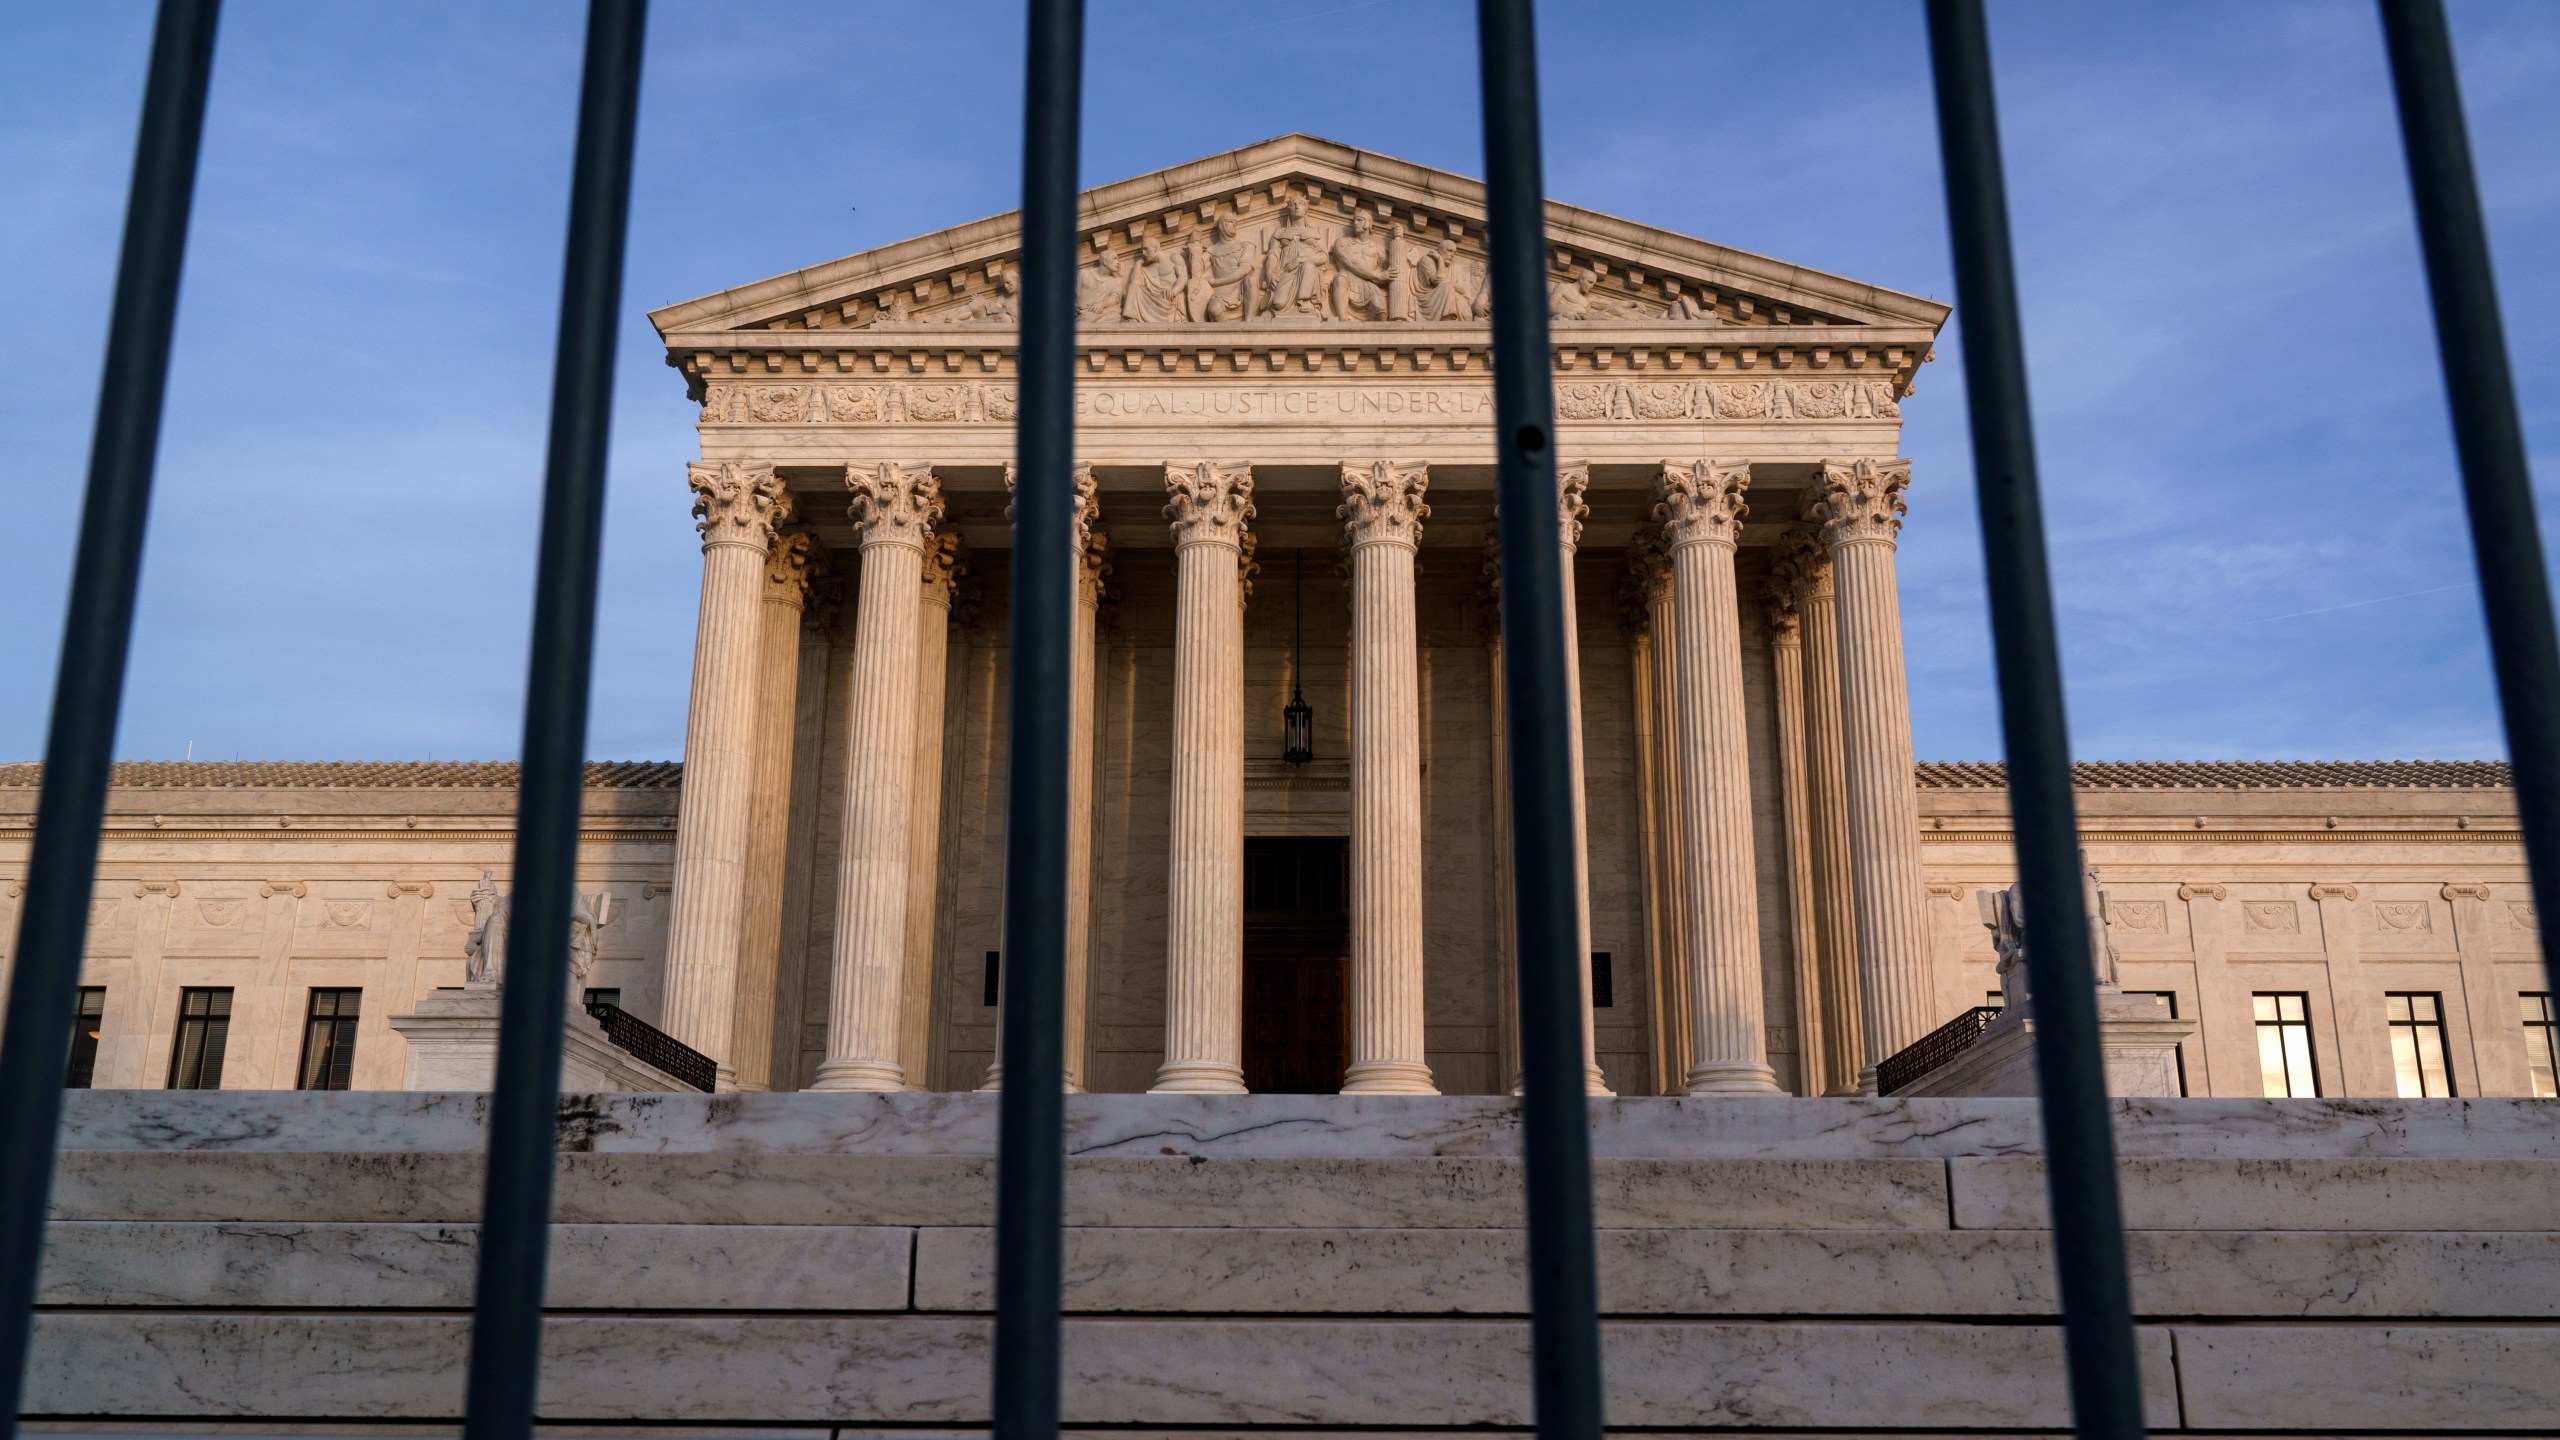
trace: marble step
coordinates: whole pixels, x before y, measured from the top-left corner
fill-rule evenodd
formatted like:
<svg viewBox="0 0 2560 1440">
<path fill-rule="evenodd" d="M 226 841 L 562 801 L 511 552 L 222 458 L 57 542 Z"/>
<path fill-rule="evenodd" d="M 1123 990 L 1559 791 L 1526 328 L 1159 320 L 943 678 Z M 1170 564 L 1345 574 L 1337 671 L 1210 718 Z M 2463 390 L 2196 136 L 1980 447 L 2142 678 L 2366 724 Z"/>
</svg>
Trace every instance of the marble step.
<svg viewBox="0 0 2560 1440">
<path fill-rule="evenodd" d="M 1067 1234 L 1065 1305 L 1077 1313 L 1516 1315 L 1526 1310 L 1522 1236 L 1514 1230 L 1092 1228 Z M 2042 1231 L 1614 1229 L 1599 1236 L 1603 1311 L 1621 1315 L 2003 1317 L 2053 1315 L 2052 1254 Z M 992 1307 L 992 1232 L 984 1228 L 570 1224 L 555 1227 L 548 1299 L 554 1310 L 984 1312 Z M 2128 1245 L 2138 1313 L 2161 1317 L 2560 1319 L 2560 1234 L 2177 1231 L 2132 1233 Z M 40 1302 L 50 1306 L 284 1309 L 467 1309 L 474 1284 L 476 1227 L 434 1224 L 58 1222 L 49 1229 Z"/>
<path fill-rule="evenodd" d="M 1194 1426 L 1519 1426 L 1530 1420 L 1526 1324 L 1487 1320 L 1073 1320 L 1065 1324 L 1063 1419 L 1070 1423 Z M 541 1409 L 546 1419 L 595 1422 L 969 1425 L 987 1416 L 989 1322 L 972 1317 L 729 1317 L 564 1317 L 547 1323 Z M 2059 1330 L 2036 1325 L 1613 1323 L 1604 1330 L 1613 1426 L 2053 1428 L 2068 1423 Z M 32 1416 L 383 1418 L 425 1420 L 457 1413 L 468 1323 L 464 1317 L 397 1315 L 208 1315 L 48 1312 L 38 1321 L 26 1408 Z M 2180 1402 L 2168 1329 L 2141 1332 L 2146 1410 L 2155 1425 L 2174 1425 Z M 2272 1339 L 2261 1345 L 2271 1384 L 2301 1361 Z"/>
<path fill-rule="evenodd" d="M 1504 1229 L 1521 1224 L 1521 1163 L 1512 1159 L 1264 1157 L 1106 1158 L 1070 1160 L 1066 1196 L 1068 1225 Z M 2560 1160 L 2398 1159 L 2126 1159 L 2119 1168 L 2127 1223 L 2137 1229 L 2495 1231 L 2560 1230 Z M 1595 1208 L 1602 1227 L 2037 1229 L 2047 1223 L 2040 1161 L 1995 1156 L 1942 1159 L 1595 1160 Z M 565 1223 L 970 1226 L 991 1219 L 993 1162 L 978 1157 L 678 1153 L 562 1155 L 555 1214 Z M 477 1154 L 230 1151 L 66 1151 L 59 1162 L 52 1214 L 65 1220 L 474 1222 L 482 1198 Z"/>
<path fill-rule="evenodd" d="M 1506 1159 L 1191 1158 L 1077 1159 L 1067 1166 L 1066 1215 L 1069 1225 L 1501 1229 L 1522 1224 L 1522 1162 Z M 967 1157 L 681 1154 L 564 1154 L 558 1175 L 554 1218 L 564 1223 L 978 1226 L 993 1219 L 992 1160 Z M 400 1219 L 444 1223 L 475 1222 L 481 1205 L 480 1157 L 460 1154 L 68 1151 L 60 1159 L 51 1213 L 65 1220 L 283 1221 Z M 1944 1229 L 1949 1217 L 1946 1168 L 1941 1160 L 1602 1160 L 1594 1163 L 1595 1210 L 1603 1227 L 1714 1224 L 1729 1228 Z"/>
</svg>

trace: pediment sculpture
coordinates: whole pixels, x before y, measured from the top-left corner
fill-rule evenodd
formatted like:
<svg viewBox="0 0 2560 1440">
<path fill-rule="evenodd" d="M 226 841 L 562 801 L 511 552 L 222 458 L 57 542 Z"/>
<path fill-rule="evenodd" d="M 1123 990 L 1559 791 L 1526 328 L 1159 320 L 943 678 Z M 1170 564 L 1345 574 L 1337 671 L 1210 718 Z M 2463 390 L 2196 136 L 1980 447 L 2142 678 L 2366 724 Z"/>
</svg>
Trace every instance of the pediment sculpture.
<svg viewBox="0 0 2560 1440">
<path fill-rule="evenodd" d="M 1465 222 L 1387 219 L 1360 207 L 1341 220 L 1316 215 L 1303 195 L 1291 194 L 1283 204 L 1248 218 L 1225 208 L 1209 219 L 1139 234 L 1125 242 L 1101 231 L 1088 237 L 1089 255 L 1078 271 L 1077 306 L 1081 326 L 1219 324 L 1288 321 L 1351 323 L 1471 323 L 1487 318 L 1489 267 L 1481 251 L 1464 242 Z M 1709 291 L 1665 276 L 1648 289 L 1637 272 L 1612 273 L 1606 261 L 1560 263 L 1549 275 L 1550 314 L 1553 320 L 1712 326 L 1724 323 Z M 926 286 L 884 288 L 871 298 L 855 328 L 923 323 L 1013 322 L 1017 317 L 1020 277 L 1010 265 L 989 264 L 984 288 L 926 305 Z"/>
</svg>

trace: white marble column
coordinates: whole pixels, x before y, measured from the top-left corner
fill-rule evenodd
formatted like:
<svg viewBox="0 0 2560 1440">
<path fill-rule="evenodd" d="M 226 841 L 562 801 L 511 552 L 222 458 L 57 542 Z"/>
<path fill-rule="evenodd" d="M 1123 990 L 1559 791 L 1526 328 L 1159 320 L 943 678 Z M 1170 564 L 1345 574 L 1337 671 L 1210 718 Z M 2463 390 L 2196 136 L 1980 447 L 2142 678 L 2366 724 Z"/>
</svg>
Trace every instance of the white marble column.
<svg viewBox="0 0 2560 1440">
<path fill-rule="evenodd" d="M 1908 461 L 1824 463 L 1818 476 L 1826 541 L 1833 563 L 1839 633 L 1841 704 L 1851 874 L 1865 1035 L 1861 1091 L 1873 1092 L 1873 1065 L 1925 1036 L 1936 1022 L 1930 972 L 1909 712 L 1894 557 L 1910 470 Z"/>
<path fill-rule="evenodd" d="M 1847 797 L 1841 720 L 1838 633 L 1832 568 L 1828 553 L 1809 532 L 1798 531 L 1784 545 L 1784 561 L 1804 577 L 1798 602 L 1803 640 L 1807 786 L 1823 1029 L 1825 1094 L 1856 1094 L 1866 1060 L 1858 968 L 1854 901 L 1850 881 Z"/>
<path fill-rule="evenodd" d="M 745 900 L 744 880 L 752 799 L 764 571 L 777 526 L 790 515 L 789 494 L 771 466 L 720 461 L 687 466 L 704 559 L 673 881 L 663 1012 L 666 1031 L 719 1064 L 725 1087 L 733 1084 L 732 1021 Z"/>
<path fill-rule="evenodd" d="M 1380 461 L 1342 467 L 1340 517 L 1349 543 L 1352 594 L 1351 707 L 1351 1055 L 1343 1093 L 1437 1094 L 1425 1056 L 1418 669 L 1414 555 L 1426 506 L 1427 466 Z"/>
<path fill-rule="evenodd" d="M 1648 636 L 1652 787 L 1657 827 L 1657 913 L 1662 947 L 1657 964 L 1657 998 L 1663 1016 L 1657 1029 L 1663 1049 L 1656 1064 L 1660 1093 L 1675 1094 L 1684 1089 L 1695 1028 L 1688 979 L 1686 797 L 1682 788 L 1679 731 L 1679 654 L 1670 557 L 1659 527 L 1649 522 L 1639 529 L 1630 559 Z"/>
<path fill-rule="evenodd" d="M 1177 581 L 1167 913 L 1166 1056 L 1152 1088 L 1154 1092 L 1244 1093 L 1241 1057 L 1244 731 L 1242 690 L 1244 537 L 1254 513 L 1250 467 L 1202 462 L 1167 466 L 1168 518 L 1176 551 Z"/>
<path fill-rule="evenodd" d="M 845 469 L 861 546 L 861 570 L 847 726 L 847 772 L 827 1047 L 812 1089 L 894 1091 L 907 1085 L 899 1057 L 899 1026 L 905 965 L 909 830 L 916 736 L 917 637 L 924 555 L 943 506 L 931 468 L 886 462 Z"/>
<path fill-rule="evenodd" d="M 908 1088 L 925 1089 L 934 997 L 933 978 L 942 823 L 945 698 L 954 586 L 964 569 L 959 536 L 942 532 L 931 537 L 923 552 L 917 628 L 915 734 L 910 797 L 907 891 L 904 921 L 904 970 L 901 985 L 898 1057 Z"/>
<path fill-rule="evenodd" d="M 788 534 L 777 537 L 767 557 L 759 647 L 752 785 L 743 882 L 744 912 L 737 966 L 732 1061 L 739 1091 L 764 1091 L 772 1088 L 776 999 L 803 615 L 810 580 L 809 535 Z"/>
<path fill-rule="evenodd" d="M 1577 929 L 1576 956 L 1580 984 L 1585 1093 L 1599 1097 L 1613 1094 L 1597 1061 L 1590 964 L 1591 942 L 1585 752 L 1579 658 L 1578 602 L 1574 577 L 1578 544 L 1587 513 L 1588 465 L 1559 465 L 1558 492 L 1568 731 L 1569 788 L 1572 807 Z M 1507 858 L 1510 852 L 1508 725 L 1496 727 L 1494 754 L 1498 802 L 1497 851 Z M 1502 978 L 1516 998 L 1517 978 L 1509 879 L 1506 867 L 1501 886 L 1503 904 L 1497 922 L 1505 932 L 1504 959 L 1515 970 Z M 1499 713 L 1503 704 L 1500 632 L 1497 624 L 1494 643 L 1495 710 Z M 1516 1034 L 1513 1041 L 1512 1090 L 1520 1092 Z M 1517 1025 L 1516 1002 L 1510 1022 Z M 1500 593 L 1498 566 L 1495 589 Z"/>
<path fill-rule="evenodd" d="M 1794 963 L 1794 1014 L 1798 1039 L 1799 1093 L 1823 1095 L 1827 1082 L 1820 991 L 1819 929 L 1814 893 L 1800 605 L 1804 579 L 1783 555 L 1762 583 L 1762 600 L 1769 637 L 1778 746 L 1790 947 Z"/>
<path fill-rule="evenodd" d="M 1684 1086 L 1686 1094 L 1781 1094 L 1766 1060 L 1746 732 L 1742 699 L 1738 604 L 1734 562 L 1750 467 L 1703 460 L 1665 465 L 1658 483 L 1657 517 L 1671 558 L 1677 673 L 1679 782 L 1683 796 L 1687 970 L 1692 1016 L 1690 1062 Z"/>
</svg>

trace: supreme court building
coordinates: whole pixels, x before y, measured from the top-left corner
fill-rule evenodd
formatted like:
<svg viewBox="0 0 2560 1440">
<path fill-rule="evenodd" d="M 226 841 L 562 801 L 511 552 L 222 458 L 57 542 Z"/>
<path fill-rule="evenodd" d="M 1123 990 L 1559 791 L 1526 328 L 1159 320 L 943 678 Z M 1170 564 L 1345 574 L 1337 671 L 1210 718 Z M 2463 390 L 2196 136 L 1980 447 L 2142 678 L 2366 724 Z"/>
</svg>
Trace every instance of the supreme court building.
<svg viewBox="0 0 2560 1440">
<path fill-rule="evenodd" d="M 1511 1000 L 1482 187 L 1474 181 L 1295 135 L 1087 193 L 1076 422 L 1083 557 L 1075 655 L 1067 1074 L 1087 1091 L 1503 1093 L 1516 1070 Z M 1949 312 L 1943 304 L 1552 203 L 1551 306 L 1577 709 L 1594 1092 L 1834 1095 L 1998 987 L 1975 896 L 2012 875 L 1998 766 L 1913 763 L 1895 563 L 1905 503 L 1960 504 L 1962 482 L 1901 459 L 1902 408 Z M 700 458 L 665 457 L 665 522 L 701 532 L 700 618 L 683 767 L 595 766 L 582 891 L 594 895 L 596 962 L 584 982 L 709 1058 L 737 1090 L 972 1090 L 991 1084 L 999 1004 L 1017 231 L 1007 214 L 652 311 L 698 421 Z M 2503 766 L 2414 763 L 2084 765 L 2081 812 L 2123 981 L 2201 1023 L 2178 1057 L 2187 1094 L 2547 1094 L 2554 1032 Z M 356 1088 L 400 1086 L 403 1042 L 385 1021 L 465 977 L 477 877 L 504 887 L 512 774 L 501 766 L 157 766 L 121 771 L 91 935 L 95 1085 L 171 1085 L 218 992 L 235 1038 L 228 1086 L 285 1087 L 310 1078 L 313 1026 L 342 1019 Z M 22 870 L 34 767 L 0 767 L 0 867 Z"/>
</svg>

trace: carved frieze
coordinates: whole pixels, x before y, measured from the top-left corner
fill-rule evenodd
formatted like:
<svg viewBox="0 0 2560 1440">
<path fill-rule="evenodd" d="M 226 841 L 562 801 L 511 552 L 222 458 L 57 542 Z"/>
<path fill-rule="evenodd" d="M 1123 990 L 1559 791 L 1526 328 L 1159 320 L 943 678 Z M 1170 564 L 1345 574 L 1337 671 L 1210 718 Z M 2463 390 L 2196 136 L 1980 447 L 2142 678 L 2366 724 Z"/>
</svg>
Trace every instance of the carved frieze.
<svg viewBox="0 0 2560 1440">
<path fill-rule="evenodd" d="M 1261 383 L 1187 383 L 1172 388 L 1104 389 L 1080 385 L 1075 399 L 1078 420 L 1185 418 L 1277 420 L 1367 419 L 1437 421 L 1490 419 L 1492 403 L 1490 385 L 1444 382 L 1384 386 L 1296 386 L 1267 380 Z M 1556 387 L 1559 420 L 1631 423 L 1799 420 L 1860 422 L 1900 417 L 1892 380 L 1880 378 L 1837 382 L 1768 382 L 1744 384 L 1683 380 L 1565 380 Z M 698 421 L 704 426 L 1010 424 L 1017 414 L 1017 386 L 1008 382 L 862 383 L 723 380 L 707 383 Z"/>
</svg>

